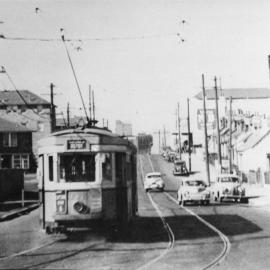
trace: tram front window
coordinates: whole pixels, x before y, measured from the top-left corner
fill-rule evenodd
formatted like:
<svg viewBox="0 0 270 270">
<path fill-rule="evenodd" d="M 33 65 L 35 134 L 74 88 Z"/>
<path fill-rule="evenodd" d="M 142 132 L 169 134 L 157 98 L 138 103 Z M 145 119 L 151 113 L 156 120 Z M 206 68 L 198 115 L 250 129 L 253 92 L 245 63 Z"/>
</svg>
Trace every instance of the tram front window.
<svg viewBox="0 0 270 270">
<path fill-rule="evenodd" d="M 66 182 L 94 182 L 95 180 L 95 154 L 81 154 L 75 153 L 71 155 L 64 154 L 60 155 L 59 154 L 60 162 L 60 179 L 65 181 Z"/>
</svg>

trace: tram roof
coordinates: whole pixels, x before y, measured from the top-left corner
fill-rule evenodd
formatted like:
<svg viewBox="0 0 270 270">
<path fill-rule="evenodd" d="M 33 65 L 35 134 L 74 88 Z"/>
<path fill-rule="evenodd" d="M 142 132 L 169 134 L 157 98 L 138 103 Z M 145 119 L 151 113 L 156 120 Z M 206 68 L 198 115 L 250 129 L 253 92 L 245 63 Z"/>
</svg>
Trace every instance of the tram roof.
<svg viewBox="0 0 270 270">
<path fill-rule="evenodd" d="M 67 129 L 60 131 L 52 133 L 51 136 L 60 136 L 68 134 L 74 134 L 78 133 L 91 134 L 107 136 L 112 137 L 121 137 L 117 134 L 113 133 L 109 130 L 101 128 L 94 127 L 96 128 L 85 128 Z"/>
<path fill-rule="evenodd" d="M 39 141 L 39 145 L 41 146 L 50 145 L 57 143 L 58 139 L 62 138 L 65 140 L 69 138 L 70 137 L 68 136 L 73 137 L 72 135 L 76 136 L 76 134 L 85 135 L 87 138 L 87 135 L 95 135 L 99 137 L 100 137 L 99 143 L 97 144 L 103 144 L 126 145 L 132 148 L 136 148 L 132 142 L 128 140 L 117 134 L 113 133 L 109 130 L 101 128 L 95 127 L 91 128 L 84 128 L 68 129 L 52 133 L 47 137 L 43 138 Z"/>
</svg>

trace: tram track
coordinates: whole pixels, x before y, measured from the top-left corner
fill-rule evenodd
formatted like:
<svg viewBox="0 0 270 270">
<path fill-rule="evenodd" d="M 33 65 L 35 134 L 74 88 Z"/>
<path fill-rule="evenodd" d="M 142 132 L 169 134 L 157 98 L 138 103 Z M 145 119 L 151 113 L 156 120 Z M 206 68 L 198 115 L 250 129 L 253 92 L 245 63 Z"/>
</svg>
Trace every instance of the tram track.
<svg viewBox="0 0 270 270">
<path fill-rule="evenodd" d="M 205 270 L 206 270 L 210 269 L 219 264 L 224 260 L 229 253 L 230 251 L 231 245 L 229 240 L 227 236 L 224 234 L 217 228 L 201 217 L 193 211 L 182 205 L 178 206 L 180 207 L 188 213 L 196 218 L 219 236 L 223 243 L 223 248 L 220 254 L 215 258 L 208 264 L 200 269 Z M 178 205 L 178 201 L 172 196 L 169 193 L 165 192 L 164 193 L 168 199 L 172 201 Z M 155 171 L 154 167 L 149 155 L 147 155 L 148 160 L 150 165 L 153 172 Z M 156 206 L 158 207 L 157 203 Z M 148 195 L 149 196 L 151 197 L 152 196 Z"/>
<path fill-rule="evenodd" d="M 175 241 L 175 237 L 173 232 L 171 228 L 163 216 L 161 211 L 158 206 L 155 202 L 152 197 L 148 192 L 147 194 L 149 199 L 152 205 L 156 211 L 160 218 L 162 222 L 164 228 L 167 233 L 168 237 L 168 244 L 166 248 L 160 255 L 151 260 L 145 264 L 136 269 L 137 270 L 141 270 L 146 269 L 150 266 L 162 259 L 164 256 L 168 254 L 171 249 L 173 249 Z M 141 156 L 139 156 L 139 160 L 141 173 L 141 180 L 143 184 L 143 172 Z"/>
</svg>

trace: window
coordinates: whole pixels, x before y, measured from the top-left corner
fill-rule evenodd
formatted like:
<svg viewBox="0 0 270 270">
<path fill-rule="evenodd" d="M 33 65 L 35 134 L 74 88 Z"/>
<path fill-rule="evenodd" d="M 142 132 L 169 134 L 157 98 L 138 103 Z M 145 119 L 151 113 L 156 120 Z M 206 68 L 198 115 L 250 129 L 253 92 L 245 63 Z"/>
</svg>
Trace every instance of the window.
<svg viewBox="0 0 270 270">
<path fill-rule="evenodd" d="M 15 154 L 12 156 L 13 164 L 12 168 L 15 169 L 29 169 L 29 155 L 27 154 Z"/>
<path fill-rule="evenodd" d="M 103 180 L 113 181 L 112 180 L 112 154 L 108 153 L 103 153 L 105 154 L 101 154 L 102 164 L 102 176 Z"/>
<path fill-rule="evenodd" d="M 6 147 L 16 147 L 17 145 L 17 133 L 3 133 L 3 146 Z"/>
<path fill-rule="evenodd" d="M 60 179 L 64 180 L 67 182 L 94 182 L 95 180 L 95 154 L 88 154 L 74 153 L 72 154 L 63 154 L 59 155 L 60 161 Z"/>
<path fill-rule="evenodd" d="M 53 181 L 53 156 L 49 156 L 48 162 L 49 164 L 48 163 L 49 169 L 49 181 Z"/>
<path fill-rule="evenodd" d="M 12 155 L 1 155 L 0 158 L 0 168 L 4 169 L 2 168 L 10 169 L 12 166 Z"/>
</svg>

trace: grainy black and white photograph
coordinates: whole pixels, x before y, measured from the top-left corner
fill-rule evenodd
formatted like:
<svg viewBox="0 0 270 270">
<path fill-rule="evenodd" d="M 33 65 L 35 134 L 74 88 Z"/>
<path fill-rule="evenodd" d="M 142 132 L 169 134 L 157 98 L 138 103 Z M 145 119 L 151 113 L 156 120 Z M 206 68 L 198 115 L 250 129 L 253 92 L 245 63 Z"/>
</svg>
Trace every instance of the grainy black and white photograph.
<svg viewBox="0 0 270 270">
<path fill-rule="evenodd" d="M 270 0 L 14 0 L 0 0 L 0 269 L 174 270 L 178 269 L 207 270 L 270 269 Z"/>
</svg>

